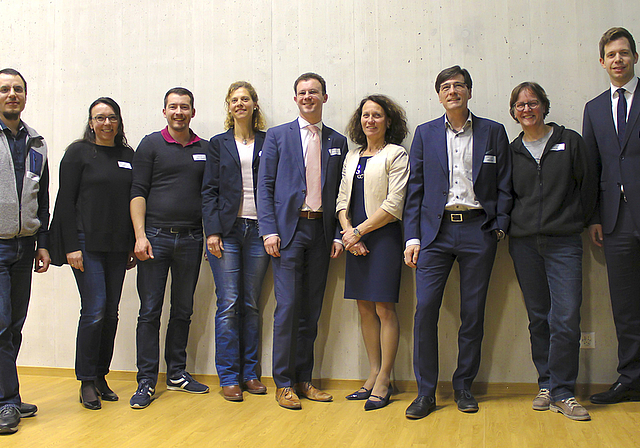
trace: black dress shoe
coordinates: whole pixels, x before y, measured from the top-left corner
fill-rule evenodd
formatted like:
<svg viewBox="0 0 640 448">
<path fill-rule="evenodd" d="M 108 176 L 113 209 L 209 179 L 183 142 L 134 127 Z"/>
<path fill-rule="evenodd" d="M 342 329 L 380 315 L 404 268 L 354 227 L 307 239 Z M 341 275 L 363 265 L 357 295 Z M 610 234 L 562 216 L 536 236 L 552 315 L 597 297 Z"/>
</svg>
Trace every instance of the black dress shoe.
<svg viewBox="0 0 640 448">
<path fill-rule="evenodd" d="M 640 401 L 640 391 L 626 386 L 619 382 L 615 382 L 609 390 L 604 392 L 595 394 L 590 397 L 590 401 L 595 404 L 613 404 L 628 401 Z"/>
<path fill-rule="evenodd" d="M 455 390 L 454 393 L 454 399 L 457 404 L 458 409 L 462 412 L 471 413 L 477 412 L 479 408 L 477 400 L 474 397 L 468 390 Z"/>
<path fill-rule="evenodd" d="M 90 410 L 97 410 L 101 409 L 101 401 L 99 393 L 91 381 L 91 384 L 84 384 L 80 387 L 79 400 L 82 405 L 86 408 Z M 92 394 L 90 388 L 93 388 L 93 392 Z"/>
<path fill-rule="evenodd" d="M 96 379 L 95 383 L 95 387 L 101 397 L 102 401 L 107 401 L 114 402 L 120 400 L 117 394 L 111 390 L 107 383 L 105 378 L 104 377 Z"/>
<path fill-rule="evenodd" d="M 37 413 L 38 409 L 36 405 L 32 404 L 25 403 L 21 403 L 19 407 L 19 411 L 21 419 L 22 418 L 26 418 L 34 416 Z"/>
<path fill-rule="evenodd" d="M 365 400 L 369 398 L 371 394 L 371 390 L 367 389 L 363 386 L 361 388 L 351 394 L 344 397 L 348 400 Z"/>
<path fill-rule="evenodd" d="M 435 397 L 431 396 L 418 396 L 407 409 L 405 413 L 406 417 L 412 419 L 417 419 L 424 418 L 436 409 L 436 404 Z"/>
<path fill-rule="evenodd" d="M 390 397 L 392 392 L 392 387 L 388 387 L 387 393 L 385 397 L 380 396 L 371 394 L 369 399 L 365 402 L 364 409 L 366 411 L 380 409 L 388 405 L 390 401 Z M 379 399 L 374 401 L 370 399 L 372 397 Z"/>
</svg>

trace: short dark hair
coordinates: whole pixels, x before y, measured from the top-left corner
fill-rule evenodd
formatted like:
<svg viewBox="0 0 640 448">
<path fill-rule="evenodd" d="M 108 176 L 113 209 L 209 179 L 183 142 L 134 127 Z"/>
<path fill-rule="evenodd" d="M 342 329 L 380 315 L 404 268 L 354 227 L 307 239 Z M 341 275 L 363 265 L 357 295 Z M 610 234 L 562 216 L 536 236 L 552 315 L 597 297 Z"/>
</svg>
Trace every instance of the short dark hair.
<svg viewBox="0 0 640 448">
<path fill-rule="evenodd" d="M 346 132 L 350 139 L 363 148 L 366 148 L 367 140 L 362 128 L 361 119 L 362 111 L 364 106 L 367 101 L 371 101 L 382 107 L 389 122 L 389 126 L 385 133 L 385 142 L 400 145 L 403 141 L 408 133 L 406 114 L 403 108 L 386 95 L 374 94 L 366 97 L 362 99 L 358 107 L 352 116 L 347 126 Z"/>
<path fill-rule="evenodd" d="M 171 89 L 165 94 L 164 101 L 164 107 L 166 108 L 169 95 L 174 94 L 182 96 L 187 96 L 190 98 L 190 102 L 191 108 L 194 108 L 194 96 L 192 92 L 187 89 L 183 87 L 175 87 Z"/>
<path fill-rule="evenodd" d="M 511 93 L 510 100 L 510 114 L 515 121 L 518 122 L 515 116 L 515 105 L 521 92 L 524 90 L 530 90 L 538 99 L 544 108 L 543 119 L 549 114 L 550 106 L 550 101 L 544 89 L 537 82 L 523 82 L 514 88 Z"/>
<path fill-rule="evenodd" d="M 25 79 L 21 74 L 21 73 L 16 70 L 12 68 L 5 68 L 1 70 L 0 69 L 0 74 L 5 74 L 15 76 L 19 76 L 23 82 L 24 86 L 25 94 L 27 93 L 27 83 Z"/>
<path fill-rule="evenodd" d="M 237 81 L 230 85 L 225 101 L 225 107 L 227 114 L 224 125 L 226 129 L 234 128 L 234 119 L 229 109 L 230 103 L 230 99 L 234 92 L 240 88 L 245 88 L 249 93 L 255 105 L 255 110 L 252 111 L 252 130 L 255 132 L 265 128 L 265 120 L 258 103 L 258 96 L 254 87 L 248 81 Z"/>
<path fill-rule="evenodd" d="M 322 95 L 326 94 L 326 83 L 322 76 L 312 72 L 308 72 L 299 76 L 294 83 L 294 91 L 297 96 L 297 85 L 302 81 L 306 81 L 311 79 L 315 79 L 321 84 L 322 90 Z"/>
<path fill-rule="evenodd" d="M 91 112 L 94 107 L 99 104 L 104 104 L 112 108 L 118 120 L 118 129 L 114 141 L 116 146 L 130 147 L 127 141 L 124 130 L 124 125 L 120 108 L 116 101 L 109 97 L 100 97 L 91 103 L 88 110 L 88 118 L 84 133 L 82 140 L 95 143 L 95 133 L 92 128 L 91 130 L 90 123 L 92 119 Z"/>
<path fill-rule="evenodd" d="M 470 75 L 468 71 L 457 65 L 445 69 L 440 72 L 437 77 L 435 83 L 435 89 L 437 93 L 439 93 L 441 84 L 450 79 L 456 76 L 461 75 L 463 76 L 465 84 L 471 92 L 472 86 L 472 80 Z"/>
<path fill-rule="evenodd" d="M 606 31 L 602 36 L 599 42 L 599 48 L 600 58 L 604 59 L 605 51 L 605 46 L 609 43 L 613 41 L 617 40 L 621 38 L 626 38 L 630 44 L 630 48 L 633 54 L 637 54 L 636 49 L 636 45 L 635 41 L 633 37 L 629 31 L 622 27 L 613 27 Z"/>
</svg>

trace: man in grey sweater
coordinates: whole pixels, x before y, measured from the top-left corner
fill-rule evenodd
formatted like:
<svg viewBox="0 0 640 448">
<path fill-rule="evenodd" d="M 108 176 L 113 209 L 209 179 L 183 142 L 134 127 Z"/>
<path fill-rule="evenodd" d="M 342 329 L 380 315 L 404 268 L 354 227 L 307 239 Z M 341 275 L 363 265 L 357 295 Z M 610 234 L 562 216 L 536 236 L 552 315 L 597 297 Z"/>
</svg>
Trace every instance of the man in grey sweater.
<svg viewBox="0 0 640 448">
<path fill-rule="evenodd" d="M 22 338 L 21 332 L 26 316 L 30 295 L 32 271 L 46 272 L 50 263 L 47 242 L 49 214 L 47 147 L 43 138 L 19 118 L 26 105 L 27 84 L 20 73 L 13 69 L 2 69 L 0 73 L 0 433 L 16 433 L 21 417 L 30 417 L 38 411 L 36 406 L 22 402 L 19 391 L 16 361 Z"/>
</svg>

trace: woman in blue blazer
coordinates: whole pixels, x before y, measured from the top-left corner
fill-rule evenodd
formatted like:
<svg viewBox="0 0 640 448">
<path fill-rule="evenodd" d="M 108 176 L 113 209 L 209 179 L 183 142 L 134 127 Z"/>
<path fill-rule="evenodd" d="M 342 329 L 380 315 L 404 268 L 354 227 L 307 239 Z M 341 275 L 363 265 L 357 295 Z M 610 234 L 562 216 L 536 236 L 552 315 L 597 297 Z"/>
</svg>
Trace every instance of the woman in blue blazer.
<svg viewBox="0 0 640 448">
<path fill-rule="evenodd" d="M 215 322 L 216 356 L 215 360 L 224 398 L 230 401 L 243 401 L 242 390 L 257 394 L 266 394 L 266 387 L 258 380 L 259 314 L 258 303 L 262 285 L 269 261 L 259 234 L 255 199 L 259 157 L 264 140 L 264 119 L 260 110 L 256 91 L 249 82 L 239 81 L 230 85 L 225 101 L 227 112 L 225 124 L 227 131 L 212 138 L 208 150 L 202 189 L 203 217 L 205 233 L 207 237 L 207 254 L 216 285 L 217 307 Z"/>
</svg>

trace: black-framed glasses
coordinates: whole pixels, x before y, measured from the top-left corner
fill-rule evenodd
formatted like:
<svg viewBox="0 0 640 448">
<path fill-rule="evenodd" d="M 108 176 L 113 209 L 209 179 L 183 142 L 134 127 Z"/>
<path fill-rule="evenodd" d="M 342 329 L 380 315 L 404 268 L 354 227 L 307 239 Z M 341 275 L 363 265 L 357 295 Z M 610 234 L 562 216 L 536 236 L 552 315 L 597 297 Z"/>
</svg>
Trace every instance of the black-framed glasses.
<svg viewBox="0 0 640 448">
<path fill-rule="evenodd" d="M 528 102 L 521 102 L 515 103 L 514 108 L 518 111 L 524 111 L 526 106 L 528 106 L 530 110 L 534 110 L 538 108 L 540 106 L 540 102 L 538 101 L 532 101 Z"/>
<path fill-rule="evenodd" d="M 111 123 L 117 123 L 119 120 L 117 116 L 115 115 L 105 116 L 99 115 L 92 118 L 97 122 L 97 123 L 102 124 L 106 122 L 107 120 Z"/>
</svg>

